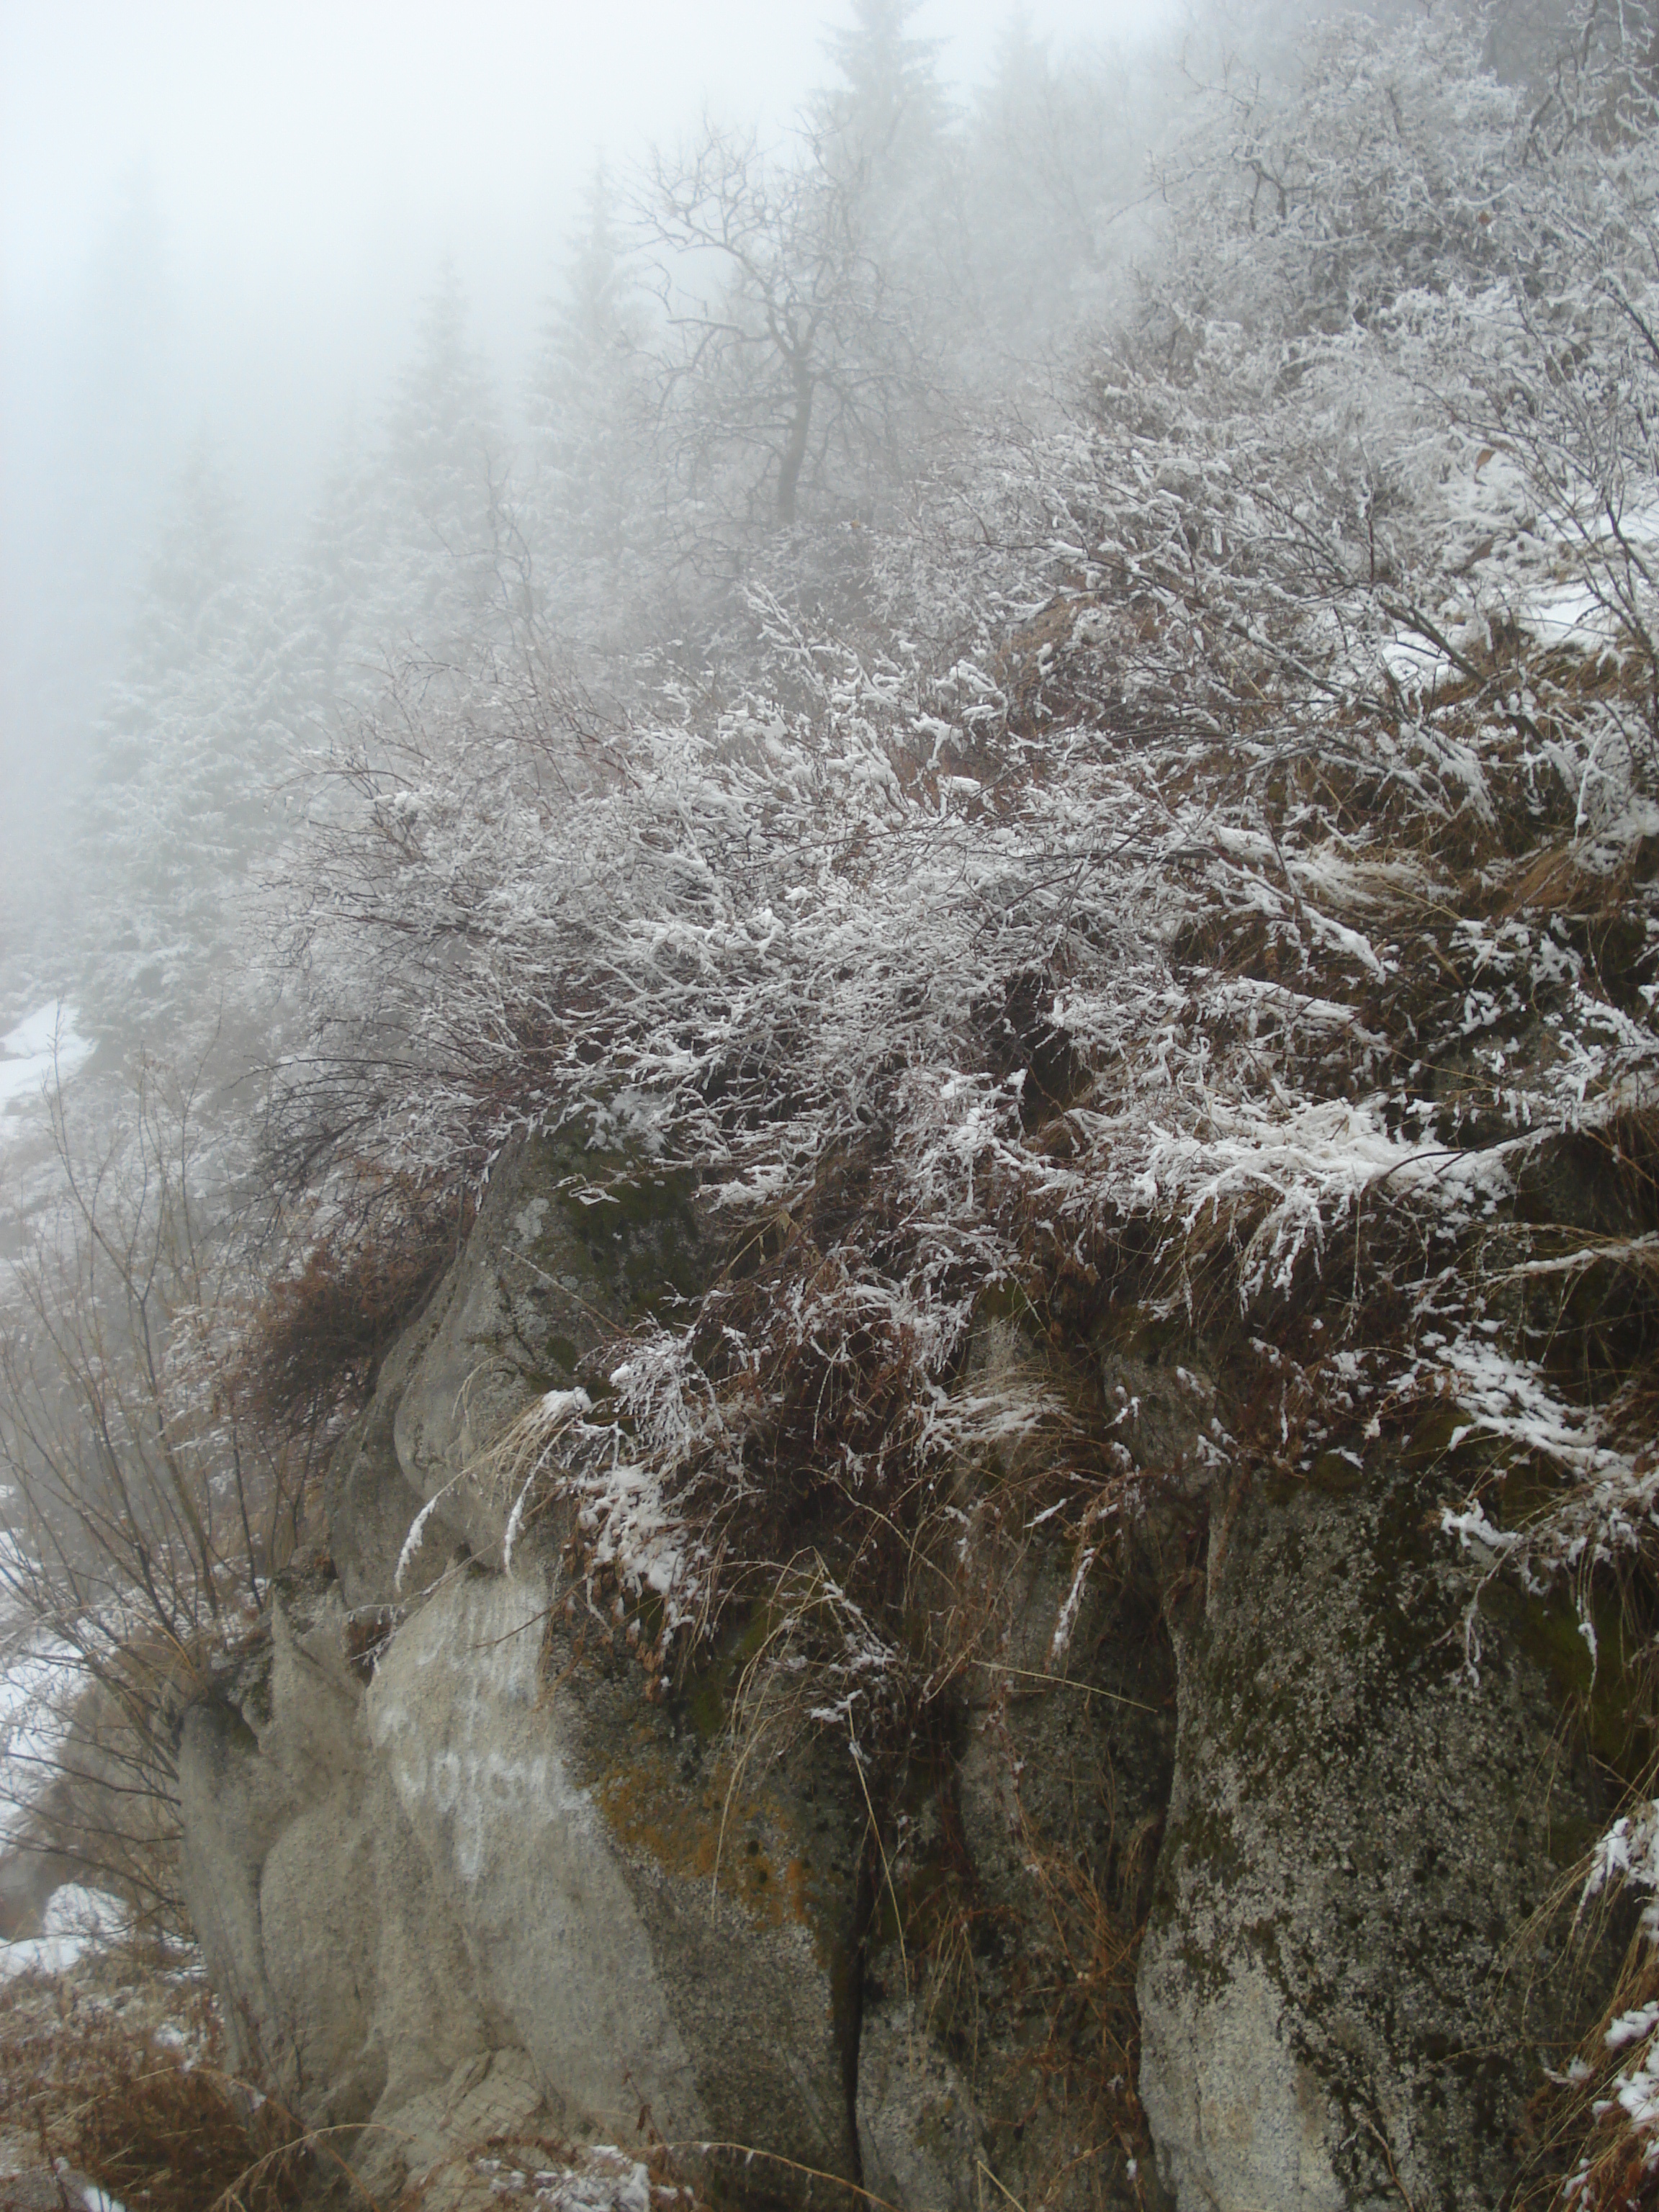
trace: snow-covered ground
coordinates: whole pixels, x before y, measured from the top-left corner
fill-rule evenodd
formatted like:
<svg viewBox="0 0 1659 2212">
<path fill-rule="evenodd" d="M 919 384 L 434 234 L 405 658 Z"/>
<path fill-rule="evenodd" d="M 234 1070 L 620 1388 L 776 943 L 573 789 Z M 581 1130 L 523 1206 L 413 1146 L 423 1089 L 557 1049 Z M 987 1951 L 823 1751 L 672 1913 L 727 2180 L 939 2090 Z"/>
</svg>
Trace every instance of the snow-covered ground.
<svg viewBox="0 0 1659 2212">
<path fill-rule="evenodd" d="M 40 1934 L 34 1937 L 0 1942 L 0 1984 L 30 1969 L 55 1973 L 65 1972 L 94 1947 L 106 1947 L 129 1932 L 127 1913 L 117 1899 L 80 1885 L 69 1885 L 57 1891 L 46 1906 Z"/>
<path fill-rule="evenodd" d="M 6 1610 L 6 1600 L 0 1594 L 0 1861 L 34 1796 L 51 1781 L 53 1761 L 67 1733 L 81 1679 L 68 1648 Z M 47 1901 L 39 1934 L 13 1941 L 0 1939 L 0 1986 L 27 1970 L 63 1973 L 93 1950 L 106 1948 L 129 1932 L 127 1912 L 117 1899 L 77 1883 L 61 1887 Z M 0 1548 L 15 1548 L 14 1537 L 0 1531 Z"/>
<path fill-rule="evenodd" d="M 50 1784 L 84 1680 L 72 1650 L 33 1617 L 24 1597 L 33 1581 L 32 1563 L 7 1521 L 16 1498 L 0 1480 L 0 1861 L 3 1859 L 33 1801 Z M 0 1281 L 11 1269 L 10 1234 L 58 1186 L 45 1101 L 55 1086 L 68 1083 L 90 1060 L 95 1045 L 79 1028 L 77 1010 L 65 1001 L 43 1002 L 0 1036 L 0 1156 L 6 1170 L 0 1201 Z M 47 1905 L 42 1932 L 30 1940 L 0 1943 L 0 1984 L 31 1966 L 57 1972 L 71 1965 L 90 1947 L 106 1945 L 120 1932 L 124 1916 L 115 1900 L 73 1885 L 58 1892 Z"/>
<path fill-rule="evenodd" d="M 0 1862 L 3 1859 L 33 1800 L 52 1779 L 55 1761 L 66 1736 L 82 1680 L 70 1648 L 33 1623 L 9 1586 L 10 1574 L 0 1572 Z M 91 1942 L 106 1942 L 118 1931 L 123 1916 L 113 1899 L 72 1886 L 58 1891 L 48 1904 L 41 1934 L 29 1940 L 0 1942 L 0 1984 L 31 1966 L 58 1972 L 78 1958 Z M 29 1564 L 15 1535 L 0 1528 L 0 1570 L 11 1570 L 27 1581 Z"/>
<path fill-rule="evenodd" d="M 72 1656 L 66 1648 L 18 1621 L 0 1621 L 0 1850 L 15 1826 L 19 1802 L 32 1795 L 30 1777 L 46 1774 L 68 1726 L 68 1708 L 76 1688 Z M 0 1547 L 13 1548 L 14 1539 L 0 1532 Z"/>
<path fill-rule="evenodd" d="M 67 1726 L 67 1714 L 76 1687 L 69 1650 L 40 1631 L 15 1594 L 28 1582 L 28 1562 L 4 1524 L 12 1494 L 0 1483 L 0 1854 L 3 1851 L 39 1778 L 45 1778 Z M 64 1082 L 86 1064 L 94 1047 L 77 1029 L 76 1011 L 62 1001 L 41 1005 L 0 1037 L 0 1153 L 10 1152 L 9 1168 L 15 1168 L 29 1149 L 27 1139 L 43 1132 L 42 1099 L 53 1081 Z M 11 1218 L 20 1198 L 15 1177 L 0 1196 L 0 1227 Z M 0 1945 L 0 1980 L 18 1968 L 10 1955 L 20 1947 Z"/>
<path fill-rule="evenodd" d="M 60 1000 L 40 1006 L 0 1038 L 0 1112 L 17 1110 L 39 1099 L 52 1081 L 66 1081 L 88 1060 L 95 1047 L 76 1029 L 76 1011 Z"/>
</svg>

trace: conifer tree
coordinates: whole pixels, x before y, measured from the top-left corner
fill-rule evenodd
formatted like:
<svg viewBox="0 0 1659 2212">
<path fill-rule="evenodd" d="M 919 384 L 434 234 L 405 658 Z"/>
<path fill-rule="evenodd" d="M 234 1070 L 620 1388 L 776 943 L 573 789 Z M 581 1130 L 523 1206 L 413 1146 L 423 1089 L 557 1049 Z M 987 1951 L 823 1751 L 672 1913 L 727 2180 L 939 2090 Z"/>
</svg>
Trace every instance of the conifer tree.
<svg viewBox="0 0 1659 2212">
<path fill-rule="evenodd" d="M 397 638 L 439 650 L 466 637 L 496 609 L 508 546 L 507 442 L 487 373 L 467 334 L 466 303 L 454 271 L 447 267 L 422 310 L 412 360 L 398 383 L 384 437 L 365 489 L 366 520 L 374 544 L 374 578 L 364 626 L 384 645 Z"/>
<path fill-rule="evenodd" d="M 419 662 L 436 670 L 489 649 L 525 617 L 532 591 L 530 556 L 513 502 L 508 450 L 490 383 L 467 337 L 465 297 L 448 270 L 422 309 L 410 362 L 398 380 L 378 438 L 359 451 L 349 435 L 326 484 L 303 552 L 281 592 L 288 714 L 296 750 L 319 761 L 343 744 L 349 750 L 357 723 L 384 692 L 395 670 Z M 307 806 L 327 806 L 329 778 L 313 767 Z"/>
<path fill-rule="evenodd" d="M 82 893 L 76 923 L 84 950 L 83 998 L 90 1031 L 118 1047 L 188 1051 L 204 1019 L 216 1017 L 240 963 L 232 957 L 239 889 L 280 833 L 272 793 L 292 764 L 292 690 L 283 595 L 276 580 L 255 577 L 244 551 L 236 504 L 208 447 L 199 443 L 187 462 L 142 592 L 122 678 L 113 689 L 100 730 L 80 834 Z"/>
<path fill-rule="evenodd" d="M 979 90 L 969 125 L 965 163 L 972 264 L 981 322 L 995 330 L 1001 346 L 1021 352 L 1054 332 L 1100 289 L 1129 242 L 1122 221 L 1141 196 L 1150 125 L 1146 93 L 1126 57 L 1076 50 L 1057 63 L 1047 43 L 1034 34 L 1028 9 L 1020 9 L 1005 25 L 990 78 Z"/>
<path fill-rule="evenodd" d="M 839 74 L 840 82 L 818 94 L 816 105 L 819 118 L 831 137 L 830 162 L 886 185 L 923 168 L 947 125 L 947 107 L 936 69 L 940 41 L 914 37 L 907 28 L 917 12 L 918 0 L 853 0 L 853 23 L 829 33 L 823 44 Z"/>
<path fill-rule="evenodd" d="M 561 633 L 575 642 L 603 642 L 644 614 L 653 522 L 651 408 L 646 382 L 647 329 L 610 179 L 601 163 L 588 181 L 581 223 L 572 237 L 526 400 L 532 433 L 533 475 L 525 501 L 542 595 Z"/>
</svg>

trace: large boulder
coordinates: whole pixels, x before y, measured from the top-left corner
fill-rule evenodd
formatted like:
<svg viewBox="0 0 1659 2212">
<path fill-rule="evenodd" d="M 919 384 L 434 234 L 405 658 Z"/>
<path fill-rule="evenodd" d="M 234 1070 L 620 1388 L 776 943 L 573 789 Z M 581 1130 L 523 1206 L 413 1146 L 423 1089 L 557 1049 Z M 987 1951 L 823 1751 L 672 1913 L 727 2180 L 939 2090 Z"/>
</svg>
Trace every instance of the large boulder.
<svg viewBox="0 0 1659 2212">
<path fill-rule="evenodd" d="M 1435 1481 L 1388 1461 L 1358 1472 L 1335 1455 L 1320 1465 L 1328 1481 L 1272 1487 L 1249 1480 L 1213 1509 L 1203 1592 L 1177 1632 L 1180 1720 L 1173 1792 L 1138 1979 L 1143 2038 L 1140 2093 L 1178 2212 L 1271 2206 L 1286 2212 L 1382 2212 L 1403 2202 L 1487 2212 L 1517 2174 L 1523 2109 L 1540 2084 L 1540 2047 L 1561 2046 L 1560 1916 L 1548 1914 L 1587 1838 L 1595 1780 L 1563 1738 L 1562 1686 L 1528 1616 L 1494 1584 L 1484 1595 L 1438 1528 Z"/>
<path fill-rule="evenodd" d="M 538 1575 L 458 1580 L 429 1602 L 394 1639 L 367 1699 L 367 1730 L 436 1881 L 455 1905 L 481 2002 L 511 2030 L 556 2095 L 566 2130 L 589 2136 L 630 2129 L 642 2102 L 671 2139 L 756 2144 L 829 2172 L 850 2172 L 842 1961 L 852 1915 L 850 1837 L 820 1815 L 823 1793 L 771 1769 L 742 1781 L 641 1698 L 637 1668 L 573 1666 L 562 1635 L 550 1639 L 550 1592 Z"/>
<path fill-rule="evenodd" d="M 805 1675 L 757 1684 L 778 1623 L 763 1604 L 672 1686 L 640 1666 L 614 1596 L 573 1572 L 568 1508 L 536 1514 L 506 1559 L 513 1488 L 491 1447 L 537 1397 L 595 1379 L 591 1355 L 659 1301 L 693 1291 L 718 1255 L 686 1182 L 548 1139 L 521 1141 L 499 1163 L 464 1253 L 392 1356 L 327 1481 L 331 1567 L 279 1587 L 264 1631 L 185 1711 L 179 1748 L 186 1893 L 222 2000 L 234 2058 L 315 2120 L 362 2128 L 357 2158 L 383 2200 L 411 2167 L 457 2167 L 474 2125 L 627 2143 L 641 2121 L 676 2145 L 739 2147 L 736 2194 L 799 2201 L 838 2176 L 904 2212 L 970 2212 L 1006 2193 L 1030 2212 L 1370 2211 L 1401 2200 L 1476 2212 L 1512 2178 L 1540 2043 L 1570 2041 L 1546 1913 L 1604 1808 L 1562 1730 L 1561 1624 L 1465 1561 L 1437 1528 L 1435 1470 L 1381 1455 L 1363 1471 L 1334 1454 L 1301 1484 L 1234 1475 L 1215 1438 L 1225 1362 L 1175 1324 L 1127 1310 L 1102 1322 L 1097 1370 L 1062 1370 L 1029 1322 L 986 1316 L 960 1381 L 982 1403 L 1072 1405 L 1101 1424 L 1120 1483 L 1076 1484 L 1046 1422 L 998 1424 L 1009 1441 L 960 1457 L 915 1542 L 906 1636 L 930 1690 L 894 1735 L 872 1735 L 860 1764 L 810 1713 Z"/>
<path fill-rule="evenodd" d="M 312 2124 L 363 2123 L 447 2078 L 458 2063 L 496 2042 L 477 2001 L 461 1929 L 401 1814 L 392 1779 L 374 1759 L 360 1717 L 363 1686 L 349 1659 L 345 1612 L 331 1581 L 288 1580 L 270 1605 L 268 1637 L 238 1657 L 182 1714 L 178 1756 L 184 1894 L 220 1997 L 234 2069 L 282 2095 Z"/>
<path fill-rule="evenodd" d="M 337 1455 L 329 1482 L 330 1573 L 289 1578 L 274 1595 L 266 1635 L 185 1711 L 179 1745 L 186 1892 L 242 2064 L 293 2098 L 307 2119 L 368 2125 L 362 2154 L 383 2179 L 398 2142 L 425 2143 L 469 2067 L 489 2064 L 491 2081 L 531 2081 L 548 2119 L 578 2138 L 629 2134 L 646 2107 L 658 2132 L 687 2143 L 725 2142 L 772 2153 L 759 2178 L 785 2196 L 792 2167 L 856 2175 L 850 2082 L 857 1987 L 849 1966 L 866 1815 L 845 1761 L 809 1737 L 783 1757 L 727 1742 L 722 1729 L 735 1662 L 719 1657 L 680 1698 L 653 1704 L 628 1647 L 562 1578 L 561 1528 L 542 1522 L 506 1568 L 502 1541 L 511 1498 L 487 1457 L 493 1441 L 538 1395 L 575 1383 L 578 1360 L 657 1300 L 685 1289 L 701 1232 L 686 1181 L 548 1139 L 518 1143 L 498 1164 L 464 1254 L 386 1363 L 374 1398 Z"/>
</svg>

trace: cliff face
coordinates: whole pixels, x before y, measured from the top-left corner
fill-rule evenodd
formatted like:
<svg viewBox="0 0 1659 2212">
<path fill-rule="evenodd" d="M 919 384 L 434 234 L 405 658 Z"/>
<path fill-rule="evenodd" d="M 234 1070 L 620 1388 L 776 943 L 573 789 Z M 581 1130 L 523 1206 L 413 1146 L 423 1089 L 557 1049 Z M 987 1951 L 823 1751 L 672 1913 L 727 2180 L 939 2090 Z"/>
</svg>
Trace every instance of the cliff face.
<svg viewBox="0 0 1659 2212">
<path fill-rule="evenodd" d="M 779 1584 L 666 1673 L 640 1666 L 641 1621 L 606 1592 L 580 1487 L 535 1482 L 495 1444 L 518 1413 L 569 1403 L 580 1360 L 650 1302 L 721 1263 L 710 1212 L 687 1182 L 636 1170 L 605 1206 L 579 1148 L 535 1139 L 499 1162 L 466 1249 L 392 1357 L 330 1476 L 328 1556 L 282 1585 L 262 1635 L 183 1716 L 180 1752 L 185 1885 L 240 2067 L 269 2079 L 313 2121 L 363 2126 L 357 2159 L 382 2192 L 456 2144 L 541 2125 L 577 2138 L 628 2141 L 641 2116 L 693 2166 L 732 2164 L 726 2186 L 757 2199 L 805 2197 L 807 2172 L 852 2180 L 903 2212 L 981 2205 L 988 2185 L 1026 2204 L 1209 2207 L 1492 2206 L 1521 2166 L 1527 2101 L 1597 2001 L 1596 1971 L 1565 1972 L 1557 1898 L 1607 1809 L 1571 1729 L 1553 1617 L 1512 1601 L 1440 1531 L 1433 1467 L 1406 1449 L 1327 1455 L 1307 1480 L 1236 1466 L 1212 1476 L 1199 1442 L 1229 1389 L 1217 1346 L 1127 1315 L 1096 1334 L 1096 1384 L 1135 1452 L 1177 1470 L 1161 1493 L 1081 1547 L 1018 1504 L 1042 1473 L 1042 1435 L 962 1460 L 948 1506 L 959 1535 L 925 1563 L 959 1619 L 955 1670 L 901 1729 L 860 1741 L 817 1692 Z M 1017 1317 L 986 1311 L 955 1389 L 984 1404 L 1023 1402 L 1052 1353 Z"/>
<path fill-rule="evenodd" d="M 1563 1748 L 1559 1691 L 1534 1636 L 1484 1614 L 1478 1672 L 1465 1662 L 1468 1583 L 1439 1534 L 1420 1469 L 1380 1461 L 1326 1486 L 1244 1486 L 1210 1529 L 1204 1590 L 1180 1632 L 1179 1727 L 1174 1786 L 1138 1979 L 1144 2036 L 1139 2089 L 1165 2174 L 1181 2206 L 1273 2204 L 1321 2211 L 1389 2201 L 1394 2175 L 1415 2202 L 1474 2208 L 1504 2202 L 1527 2101 L 1540 2086 L 1539 2055 L 1570 2030 L 1560 1887 L 1590 1840 L 1597 1789 L 1587 1761 Z"/>
</svg>

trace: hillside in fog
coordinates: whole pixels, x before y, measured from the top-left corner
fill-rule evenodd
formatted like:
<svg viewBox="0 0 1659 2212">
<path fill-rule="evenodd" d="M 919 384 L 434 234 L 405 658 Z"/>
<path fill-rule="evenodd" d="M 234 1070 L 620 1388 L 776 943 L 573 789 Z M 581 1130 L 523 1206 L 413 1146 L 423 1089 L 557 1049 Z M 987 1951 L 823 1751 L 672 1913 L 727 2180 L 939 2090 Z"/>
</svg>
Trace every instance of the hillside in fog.
<svg viewBox="0 0 1659 2212">
<path fill-rule="evenodd" d="M 0 1154 L 9 1165 L 0 1404 L 13 1782 L 0 1936 L 58 1942 L 61 1892 L 142 1940 L 187 1945 L 211 1985 L 180 2045 L 270 2100 L 223 2124 L 226 2188 L 264 2154 L 294 2202 L 325 2202 L 326 2139 L 376 2203 L 784 2203 L 811 2187 L 909 2212 L 1006 2197 L 1024 2209 L 1647 2204 L 1659 2169 L 1659 1815 L 1654 1735 L 1659 924 L 1659 26 L 1638 6 L 1203 11 L 1091 46 L 1011 19 L 960 82 L 924 9 L 853 0 L 789 105 L 707 107 L 572 174 L 552 285 L 502 301 L 440 241 L 376 379 L 274 501 L 245 435 L 182 418 L 103 487 L 123 527 L 88 601 L 127 612 L 59 701 L 66 775 L 16 791 L 47 862 L 3 949 Z M 126 2167 L 2 2024 L 0 2057 L 97 2187 L 169 2204 L 162 2161 Z"/>
</svg>

